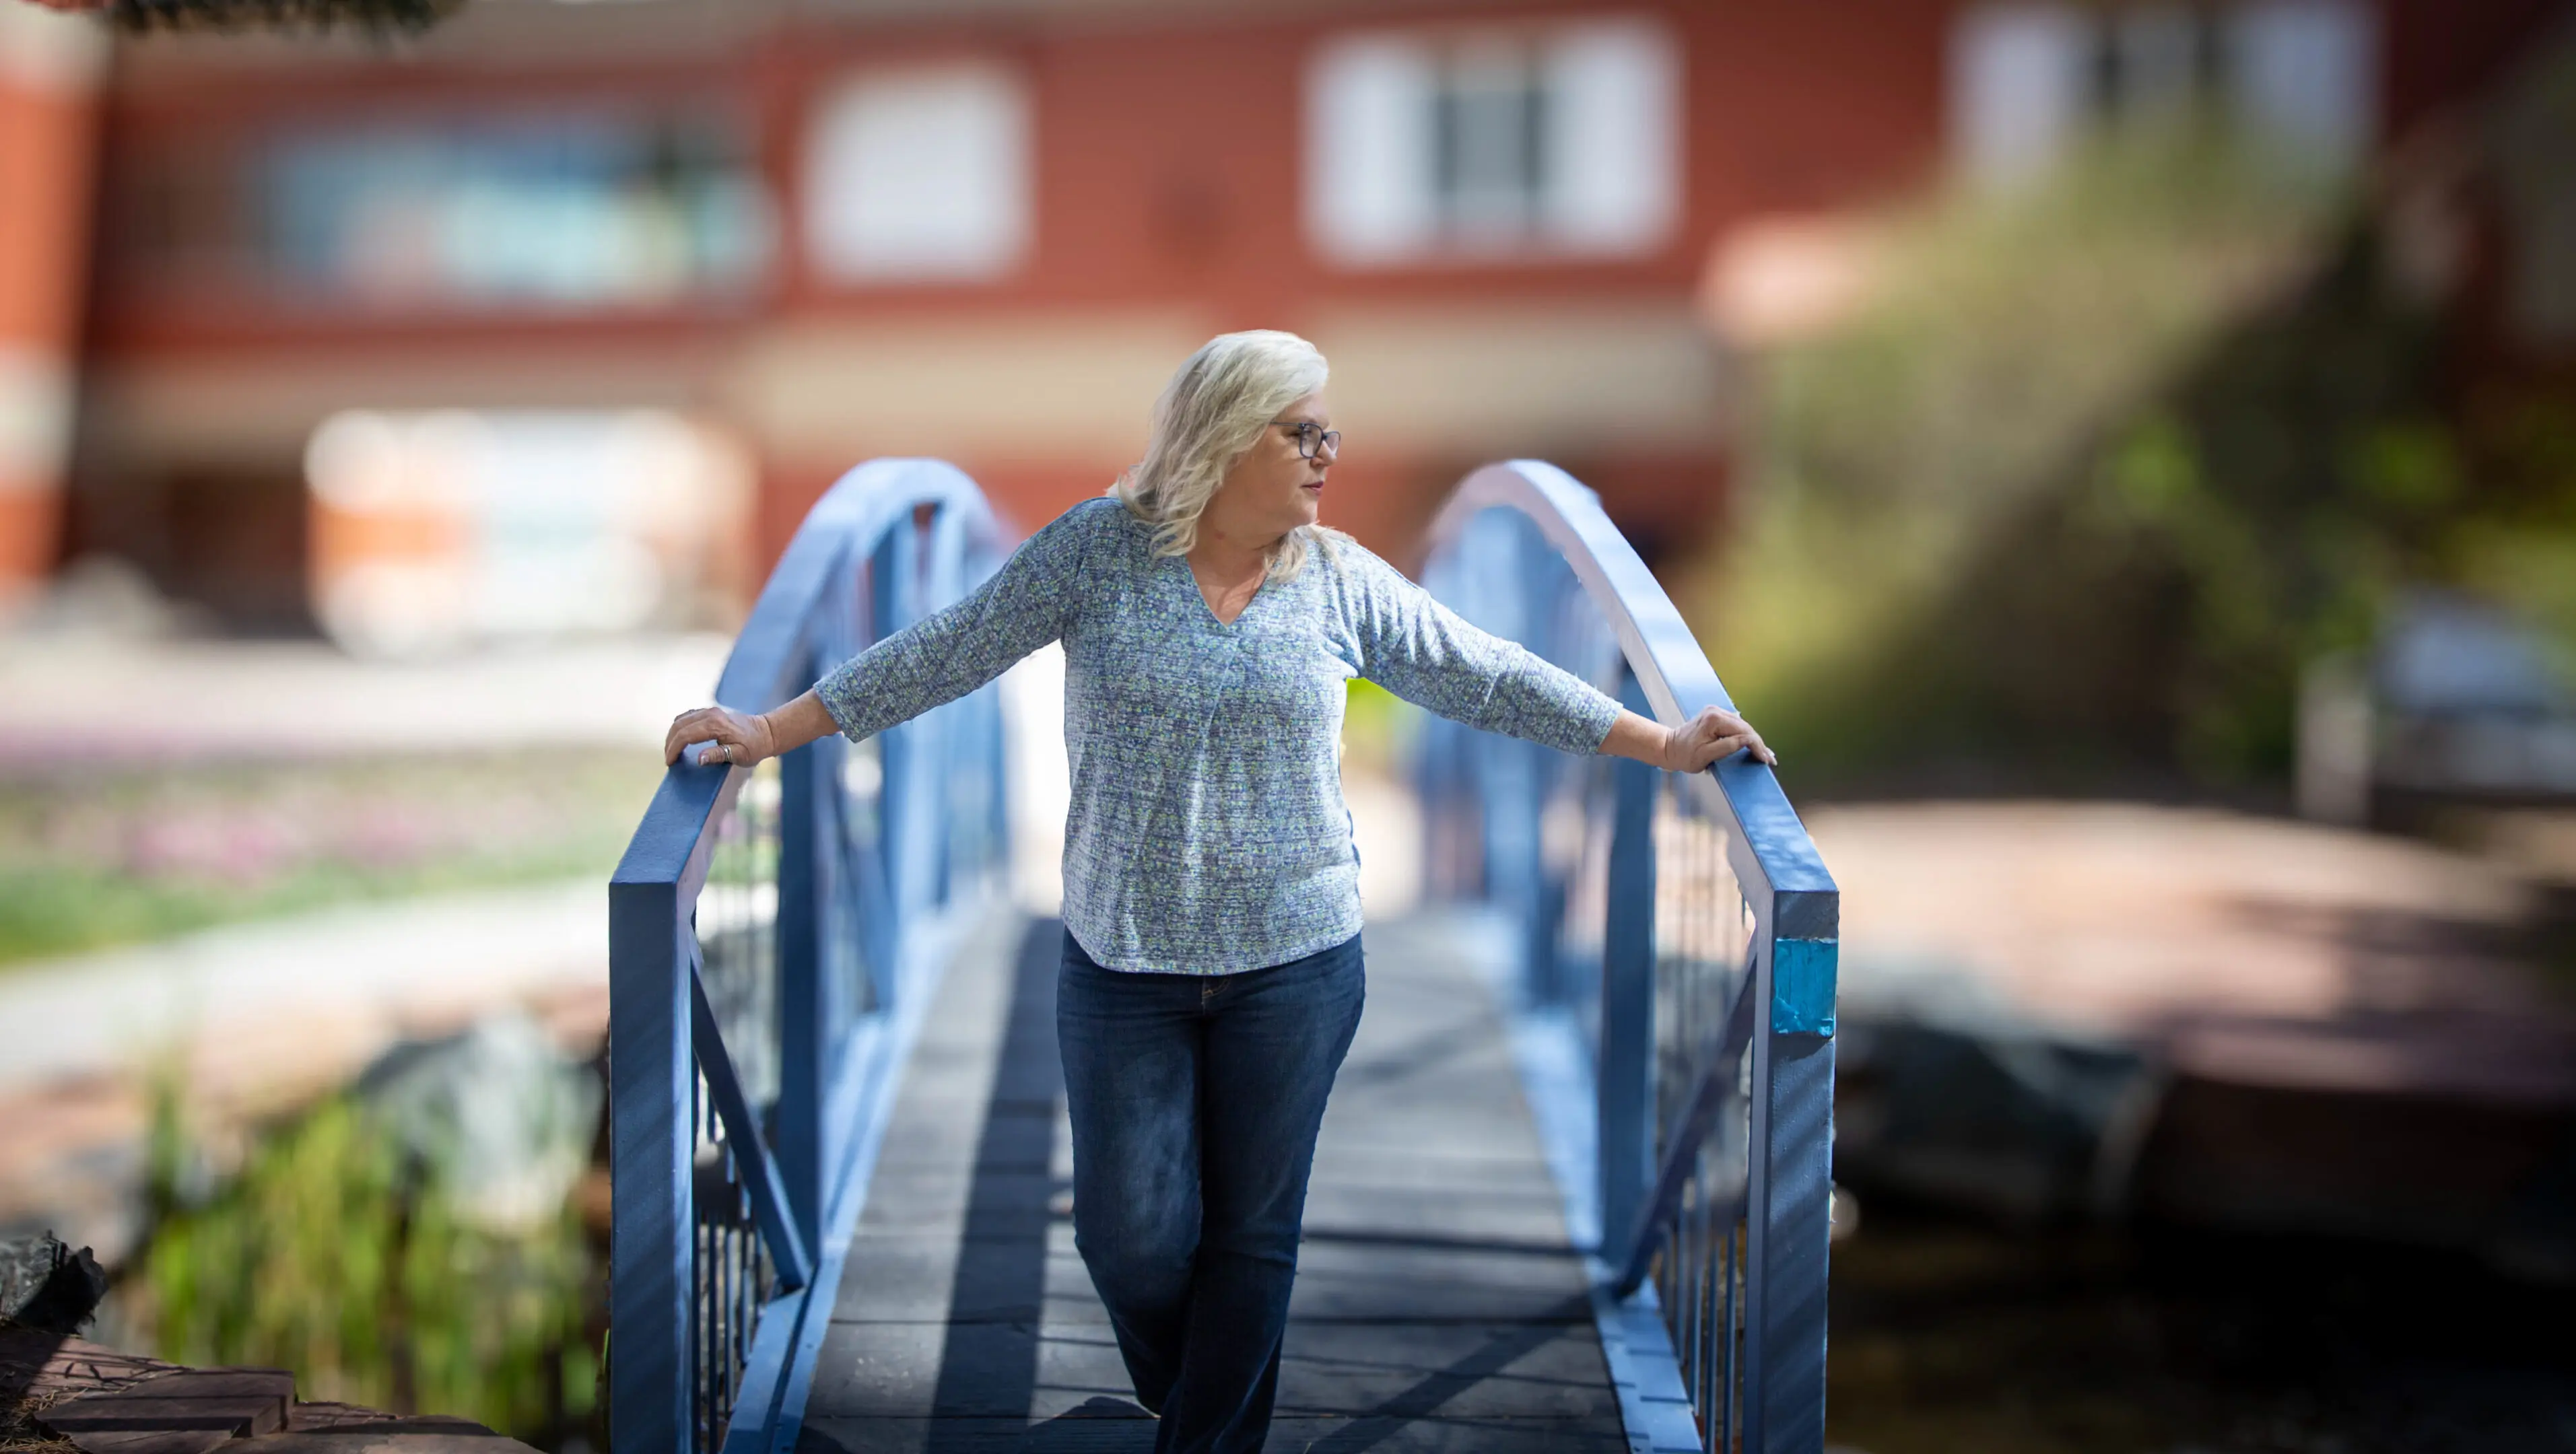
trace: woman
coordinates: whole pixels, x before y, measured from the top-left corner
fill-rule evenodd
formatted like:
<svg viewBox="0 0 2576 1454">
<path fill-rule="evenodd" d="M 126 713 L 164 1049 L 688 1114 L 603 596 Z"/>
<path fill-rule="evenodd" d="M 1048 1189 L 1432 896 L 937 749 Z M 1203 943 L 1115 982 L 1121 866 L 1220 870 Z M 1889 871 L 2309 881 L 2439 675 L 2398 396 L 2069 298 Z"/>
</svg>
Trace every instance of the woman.
<svg viewBox="0 0 2576 1454">
<path fill-rule="evenodd" d="M 1316 524 L 1339 441 L 1323 398 L 1325 359 L 1296 335 L 1256 330 L 1216 337 L 1183 364 L 1155 404 L 1147 453 L 1106 498 L 1077 505 L 1025 541 L 994 577 L 958 604 L 864 651 L 787 706 L 758 716 L 708 707 L 678 717 L 665 742 L 669 761 L 699 742 L 697 762 L 749 764 L 838 730 L 855 741 L 975 689 L 1042 644 L 1063 641 L 1072 794 L 1063 864 L 1065 913 L 1058 1024 L 1073 1135 L 1076 1237 L 1143 1405 L 1161 1416 L 1157 1451 L 1257 1451 L 1271 1418 L 1309 1170 L 1328 1092 L 1355 1030 L 1364 997 L 1357 867 L 1339 784 L 1337 750 L 1348 678 L 1365 676 L 1447 717 L 1580 753 L 1609 753 L 1692 772 L 1739 748 L 1772 758 L 1742 719 L 1712 708 L 1678 730 L 1659 726 L 1516 645 L 1476 631 L 1350 538 Z"/>
</svg>

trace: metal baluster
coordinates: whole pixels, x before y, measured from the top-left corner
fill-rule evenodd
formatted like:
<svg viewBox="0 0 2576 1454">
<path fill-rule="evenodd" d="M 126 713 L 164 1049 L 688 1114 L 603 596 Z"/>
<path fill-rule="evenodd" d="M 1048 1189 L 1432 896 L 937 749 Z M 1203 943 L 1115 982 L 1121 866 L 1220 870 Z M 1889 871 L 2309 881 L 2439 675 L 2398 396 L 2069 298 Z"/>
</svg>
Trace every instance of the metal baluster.
<svg viewBox="0 0 2576 1454">
<path fill-rule="evenodd" d="M 782 762 L 776 919 L 778 993 L 774 998 L 774 1028 L 780 1049 L 774 1147 L 799 1227 L 809 1247 L 820 1246 L 824 1167 L 822 1100 L 828 1085 L 830 1049 L 836 1032 L 825 965 L 830 927 L 825 887 L 838 876 L 837 856 L 828 836 L 835 818 L 822 798 L 838 758 L 836 737 L 794 749 Z M 813 674 L 818 662 L 808 657 L 798 675 Z"/>
<path fill-rule="evenodd" d="M 1671 1009 L 1669 1039 L 1663 1059 L 1664 1065 L 1675 1073 L 1673 1091 L 1676 1095 L 1687 1082 L 1690 1063 L 1689 1048 L 1696 1034 L 1695 1008 L 1686 991 L 1687 975 L 1677 972 L 1668 990 Z M 1666 1227 L 1658 1263 L 1658 1297 L 1667 1329 L 1677 1340 L 1680 1335 L 1675 1316 L 1685 1285 L 1678 1242 Z M 1660 1167 L 1679 1132 L 1678 1106 L 1668 1094 L 1663 1137 L 1659 1138 L 1657 1160 Z M 1686 893 L 1687 874 L 1674 876 L 1675 893 Z"/>
<path fill-rule="evenodd" d="M 1731 1224 L 1728 1230 L 1724 1262 L 1724 1324 L 1727 1330 L 1724 1347 L 1724 1371 L 1720 1383 L 1720 1413 L 1717 1441 L 1710 1446 L 1714 1454 L 1732 1454 L 1738 1391 L 1740 1336 L 1737 1326 L 1737 1287 L 1740 1265 L 1740 1224 Z"/>
<path fill-rule="evenodd" d="M 725 1311 L 724 1334 L 720 1348 L 720 1370 L 723 1392 L 722 1415 L 711 1432 L 720 1442 L 724 1428 L 730 1421 L 738 1386 L 735 1352 L 738 1347 L 743 1308 L 742 1249 L 745 1233 L 737 1222 L 724 1230 L 725 1257 L 723 1298 Z M 736 1167 L 735 1180 L 739 1188 L 739 1171 Z"/>
<path fill-rule="evenodd" d="M 726 1176 L 722 1125 L 714 1107 L 711 1094 L 702 1088 L 701 1099 L 707 1135 L 712 1145 L 717 1197 L 702 1206 L 707 1250 L 704 1274 L 708 1300 L 704 1345 L 701 1350 L 707 1393 L 701 1436 L 711 1448 L 726 1412 L 724 1389 L 718 1353 L 723 1343 L 727 1310 L 723 1297 L 724 1231 L 730 1178 Z"/>
<path fill-rule="evenodd" d="M 1687 1249 L 1689 1273 L 1680 1290 L 1680 1300 L 1673 1309 L 1673 1316 L 1691 1331 L 1689 1338 L 1676 1340 L 1677 1365 L 1685 1391 L 1693 1401 L 1694 1413 L 1703 1403 L 1694 1373 L 1714 1332 L 1704 1317 L 1701 1291 L 1710 1276 L 1707 1246 L 1696 1236 L 1707 1189 L 1694 1177 L 1687 1182 L 1672 1235 L 1676 1244 Z"/>
<path fill-rule="evenodd" d="M 1719 982 L 1720 973 L 1714 935 L 1713 888 L 1722 866 L 1705 818 L 1694 803 L 1686 817 L 1694 852 L 1692 902 L 1698 948 L 1693 961 L 1693 992 L 1700 1008 L 1700 1065 L 1714 1065 L 1721 1055 L 1728 1004 Z M 1692 1177 L 1698 1188 L 1690 1236 L 1700 1249 L 1700 1274 L 1692 1291 L 1695 1313 L 1705 1331 L 1694 1353 L 1694 1403 L 1705 1433 L 1710 1390 L 1704 1370 L 1724 1332 L 1713 1320 L 1708 1292 L 1719 1275 L 1722 1258 L 1713 1238 L 1715 1211 L 1711 1201 L 1723 1191 L 1709 1175 L 1710 1160 L 1704 1143 L 1692 1153 Z"/>
<path fill-rule="evenodd" d="M 737 1309 L 738 1230 L 728 1222 L 713 1229 L 718 1259 L 716 1270 L 717 1329 L 711 1352 L 711 1374 L 718 1394 L 707 1432 L 711 1443 L 719 1443 L 731 1413 L 733 1388 L 731 1353 Z M 726 1180 L 730 1188 L 734 1180 L 728 1165 Z"/>
<path fill-rule="evenodd" d="M 697 1449 L 708 1445 L 707 1425 L 718 1397 L 709 1375 L 710 1362 L 706 1345 L 712 1332 L 713 1314 L 711 1281 L 714 1251 L 711 1230 L 702 1224 L 696 1231 L 697 1262 L 694 1279 L 699 1290 L 699 1311 L 695 1321 L 695 1344 L 692 1382 L 695 1392 L 695 1414 L 693 1422 L 693 1436 Z"/>
<path fill-rule="evenodd" d="M 1697 1417 L 1705 1433 L 1708 1386 L 1704 1373 L 1720 1333 L 1710 1315 L 1708 1292 L 1715 1279 L 1715 1248 L 1706 1240 L 1705 1229 L 1709 1221 L 1709 1188 L 1705 1177 L 1694 1171 L 1683 1227 L 1676 1231 L 1693 1246 L 1693 1276 L 1685 1291 L 1694 1335 L 1681 1359 L 1683 1380 Z"/>
<path fill-rule="evenodd" d="M 714 1350 L 721 1342 L 723 1318 L 721 1295 L 721 1233 L 719 1225 L 711 1221 L 702 1225 L 702 1263 L 699 1276 L 706 1303 L 702 1318 L 699 1350 L 699 1377 L 703 1387 L 698 1431 L 699 1449 L 710 1447 L 714 1425 L 723 1417 L 723 1395 L 721 1381 L 717 1373 Z"/>
<path fill-rule="evenodd" d="M 1656 946 L 1653 935 L 1658 887 L 1653 838 L 1653 816 L 1662 774 L 1643 763 L 1618 762 L 1611 771 L 1612 817 L 1598 980 L 1597 1161 L 1601 1238 L 1604 1256 L 1624 1259 L 1654 1173 L 1656 1153 L 1650 1128 L 1655 1114 L 1655 1046 L 1652 1016 Z M 1622 695 L 1632 710 L 1648 705 L 1632 674 L 1624 681 Z"/>
<path fill-rule="evenodd" d="M 1701 1270 L 1688 1236 L 1690 1206 L 1700 1191 L 1696 1185 L 1687 1186 L 1666 1234 L 1677 1264 L 1676 1283 L 1664 1305 L 1667 1324 L 1673 1333 L 1677 1360 L 1683 1372 L 1685 1394 L 1696 1394 L 1689 1386 L 1687 1370 L 1693 1365 L 1696 1289 Z M 1706 1053 L 1702 1007 L 1691 957 L 1687 953 L 1677 966 L 1685 1029 L 1678 1059 L 1682 1087 L 1688 1087 Z M 1700 871 L 1693 845 L 1686 839 L 1682 847 L 1686 871 L 1678 882 L 1685 933 L 1691 925 L 1692 893 Z"/>
</svg>

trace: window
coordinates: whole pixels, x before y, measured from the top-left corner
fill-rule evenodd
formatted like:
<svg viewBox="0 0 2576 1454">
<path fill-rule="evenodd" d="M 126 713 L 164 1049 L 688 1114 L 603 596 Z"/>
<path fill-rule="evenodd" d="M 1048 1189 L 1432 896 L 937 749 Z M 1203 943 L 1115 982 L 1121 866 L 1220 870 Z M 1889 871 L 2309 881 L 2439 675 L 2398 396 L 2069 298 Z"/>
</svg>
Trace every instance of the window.
<svg viewBox="0 0 2576 1454">
<path fill-rule="evenodd" d="M 1432 211 L 1460 241 L 1516 243 L 1541 222 L 1548 177 L 1545 130 L 1548 95 L 1532 56 L 1519 46 L 1491 42 L 1454 53 L 1431 91 Z"/>
<path fill-rule="evenodd" d="M 2072 12 L 2050 6 L 1972 11 L 1954 34 L 1951 61 L 1951 110 L 1956 148 L 1969 172 L 1981 180 L 2011 182 L 2033 176 L 2053 160 L 2080 114 L 2086 77 L 2080 63 L 2089 22 Z"/>
<path fill-rule="evenodd" d="M 264 293 L 291 306 L 380 310 L 578 308 L 649 305 L 747 290 L 764 275 L 770 248 L 770 216 L 742 128 L 714 115 L 610 111 L 389 123 L 341 118 L 243 135 L 154 139 L 120 173 L 106 241 L 116 262 L 157 293 L 208 285 Z"/>
<path fill-rule="evenodd" d="M 767 214 L 738 133 L 707 125 L 600 116 L 543 118 L 512 124 L 309 133 L 276 142 L 265 160 L 262 192 L 268 273 L 293 292 L 388 305 L 516 302 L 574 306 L 667 301 L 692 293 L 734 289 L 758 277 L 767 255 Z"/>
<path fill-rule="evenodd" d="M 2250 7 L 2232 19 L 2228 57 L 2236 75 L 2236 102 L 2259 131 L 2309 154 L 2338 162 L 2349 162 L 2371 141 L 2376 83 L 2373 38 L 2367 16 L 2353 6 L 2328 0 L 2284 0 Z"/>
<path fill-rule="evenodd" d="M 2503 229 L 2505 321 L 2518 341 L 2541 351 L 2576 353 L 2576 171 L 2568 166 L 2569 88 L 2565 85 L 2566 65 L 2531 67 L 2498 98 L 2492 114 L 2494 173 Z"/>
<path fill-rule="evenodd" d="M 1354 36 L 1320 50 L 1309 73 L 1305 200 L 1308 229 L 1320 252 L 1346 265 L 1368 266 L 1445 258 L 1632 255 L 1653 250 L 1670 234 L 1678 191 L 1678 55 L 1666 33 L 1648 22 L 1612 21 L 1541 30 Z"/>
<path fill-rule="evenodd" d="M 699 624 L 730 615 L 725 589 L 752 498 L 752 468 L 735 440 L 686 418 L 662 412 L 442 411 L 416 413 L 349 410 L 328 417 L 308 441 L 305 460 L 312 535 L 308 585 L 315 614 L 327 634 L 357 656 L 395 657 L 450 650 L 473 643 Z"/>
<path fill-rule="evenodd" d="M 1954 147 L 1964 168 L 1979 180 L 2013 184 L 2044 171 L 2085 128 L 2152 125 L 2198 111 L 2220 111 L 2263 142 L 2329 173 L 2350 168 L 2371 138 L 2376 64 L 2370 17 L 2354 0 L 2257 0 L 2216 10 L 2168 4 L 2109 9 L 2061 4 L 1990 5 L 1968 12 L 1954 32 L 1950 59 Z"/>
<path fill-rule="evenodd" d="M 1029 111 L 1017 78 L 995 67 L 964 66 L 928 71 L 871 75 L 850 82 L 825 100 L 811 130 L 805 174 L 806 243 L 814 268 L 827 279 L 857 282 L 988 278 L 1008 272 L 1023 256 L 1030 234 Z"/>
</svg>

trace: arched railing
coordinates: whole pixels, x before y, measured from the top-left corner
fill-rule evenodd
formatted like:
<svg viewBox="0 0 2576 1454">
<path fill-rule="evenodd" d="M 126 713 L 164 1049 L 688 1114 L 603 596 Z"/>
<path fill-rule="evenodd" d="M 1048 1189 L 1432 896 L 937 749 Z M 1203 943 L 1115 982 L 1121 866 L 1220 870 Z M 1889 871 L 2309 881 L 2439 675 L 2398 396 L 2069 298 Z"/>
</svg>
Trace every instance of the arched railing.
<svg viewBox="0 0 2576 1454">
<path fill-rule="evenodd" d="M 609 1416 L 618 1451 L 768 1451 L 798 1420 L 854 1215 L 899 1070 L 949 933 L 997 874 L 1005 848 L 1001 725 L 995 688 L 990 687 L 856 746 L 833 736 L 752 768 L 676 766 L 668 771 L 612 880 L 610 1056 L 613 1216 Z M 846 656 L 960 597 L 1000 562 L 994 519 L 972 481 L 942 461 L 886 459 L 850 470 L 813 509 L 768 580 L 715 689 L 718 703 L 755 712 L 787 702 Z"/>
<path fill-rule="evenodd" d="M 1597 1246 L 1598 1309 L 1633 1436 L 1650 1435 L 1653 1447 L 1815 1453 L 1822 1449 L 1838 892 L 1771 769 L 1741 754 L 1687 777 L 1603 757 L 1588 761 L 1434 722 L 1424 736 L 1420 765 L 1433 889 L 1490 902 L 1512 927 L 1518 1015 L 1573 1050 L 1531 1055 L 1534 1106 L 1569 1191 L 1576 1236 Z M 1454 493 L 1434 524 L 1425 584 L 1461 615 L 1619 693 L 1631 707 L 1670 724 L 1730 699 L 1670 599 L 1585 486 L 1541 461 L 1513 461 L 1477 470 Z"/>
</svg>

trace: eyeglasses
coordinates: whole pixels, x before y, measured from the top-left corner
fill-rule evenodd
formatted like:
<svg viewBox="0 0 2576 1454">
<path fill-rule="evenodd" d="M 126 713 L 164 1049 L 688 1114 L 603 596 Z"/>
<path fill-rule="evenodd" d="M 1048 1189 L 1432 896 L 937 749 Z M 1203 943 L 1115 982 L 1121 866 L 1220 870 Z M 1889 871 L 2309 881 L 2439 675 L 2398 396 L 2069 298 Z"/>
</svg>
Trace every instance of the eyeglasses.
<svg viewBox="0 0 2576 1454">
<path fill-rule="evenodd" d="M 1311 422 L 1296 422 L 1274 421 L 1277 426 L 1290 430 L 1296 437 L 1300 458 L 1311 460 L 1321 451 L 1337 455 L 1342 436 L 1340 431 L 1323 429 Z"/>
</svg>

